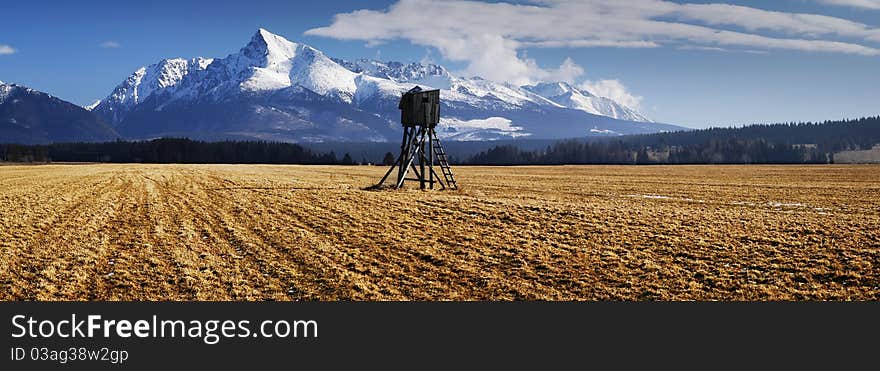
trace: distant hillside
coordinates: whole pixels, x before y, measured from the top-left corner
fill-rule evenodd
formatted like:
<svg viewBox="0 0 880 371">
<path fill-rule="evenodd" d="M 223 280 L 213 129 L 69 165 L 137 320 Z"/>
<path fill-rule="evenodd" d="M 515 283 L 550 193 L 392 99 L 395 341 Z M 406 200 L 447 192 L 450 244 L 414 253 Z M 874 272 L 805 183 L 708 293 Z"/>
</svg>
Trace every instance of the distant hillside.
<svg viewBox="0 0 880 371">
<path fill-rule="evenodd" d="M 96 115 L 78 106 L 51 96 L 45 93 L 17 85 L 0 83 L 0 143 L 38 144 L 59 141 L 106 141 L 118 138 L 116 131 Z"/>
<path fill-rule="evenodd" d="M 880 116 L 852 120 L 747 126 L 739 128 L 716 128 L 690 131 L 628 136 L 606 139 L 561 141 L 543 150 L 525 150 L 515 145 L 498 146 L 478 154 L 464 162 L 472 164 L 706 164 L 797 163 L 835 163 L 835 154 L 844 151 L 867 151 L 880 142 Z M 858 158 L 847 154 L 846 159 Z"/>
<path fill-rule="evenodd" d="M 787 144 L 813 144 L 826 151 L 833 152 L 845 150 L 869 149 L 874 145 L 880 143 L 880 116 L 850 120 L 828 121 L 817 123 L 798 123 L 764 124 L 753 125 L 735 128 L 714 128 L 681 132 L 672 132 L 642 135 L 625 136 L 617 139 L 643 146 L 658 147 L 668 145 L 684 146 L 700 144 L 715 140 L 764 140 L 768 142 Z"/>
</svg>

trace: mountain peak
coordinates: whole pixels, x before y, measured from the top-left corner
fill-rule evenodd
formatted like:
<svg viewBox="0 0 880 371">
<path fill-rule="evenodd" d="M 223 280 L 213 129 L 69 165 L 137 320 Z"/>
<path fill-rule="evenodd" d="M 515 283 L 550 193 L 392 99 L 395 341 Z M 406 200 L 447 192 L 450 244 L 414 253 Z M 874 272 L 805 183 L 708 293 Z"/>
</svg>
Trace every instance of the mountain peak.
<svg viewBox="0 0 880 371">
<path fill-rule="evenodd" d="M 272 40 L 281 37 L 263 28 L 258 28 L 258 29 L 253 36 L 251 40 L 250 44 L 255 44 L 265 46 L 269 44 Z"/>
<path fill-rule="evenodd" d="M 541 82 L 534 85 L 524 87 L 524 88 L 547 98 L 551 98 L 563 95 L 569 93 L 581 92 L 566 82 Z M 589 95 L 588 93 L 583 95 Z"/>
<path fill-rule="evenodd" d="M 405 63 L 390 61 L 385 62 L 372 59 L 363 58 L 352 61 L 336 58 L 331 58 L 334 62 L 355 73 L 362 73 L 366 75 L 383 79 L 387 79 L 397 83 L 419 83 L 436 88 L 447 89 L 451 86 L 452 75 L 442 66 L 430 63 L 424 64 L 419 62 Z"/>
<path fill-rule="evenodd" d="M 215 60 L 208 58 L 197 57 L 192 59 L 174 58 L 163 59 L 154 64 L 139 68 L 114 89 L 110 95 L 89 110 L 105 114 L 105 119 L 114 125 L 119 123 L 124 115 L 135 106 L 145 101 L 153 95 L 167 94 L 173 94 L 184 79 L 190 74 L 204 71 Z"/>
<path fill-rule="evenodd" d="M 650 122 L 652 121 L 633 108 L 624 106 L 609 98 L 597 96 L 585 89 L 576 87 L 566 82 L 541 82 L 534 85 L 523 86 L 522 88 L 532 92 L 564 107 L 580 110 L 588 113 L 625 120 L 643 122 Z"/>
<path fill-rule="evenodd" d="M 256 31 L 256 35 L 254 36 L 258 36 L 264 39 L 267 39 L 277 37 L 284 38 L 280 36 L 271 32 L 266 29 L 261 27 Z"/>
<path fill-rule="evenodd" d="M 83 106 L 83 108 L 87 110 L 88 111 L 92 111 L 103 101 L 99 99 L 100 100 L 97 100 L 91 104 Z"/>
<path fill-rule="evenodd" d="M 292 58 L 296 56 L 299 45 L 286 39 L 263 28 L 259 28 L 248 44 L 242 51 L 249 58 L 257 60 L 264 58 L 270 63 Z"/>
<path fill-rule="evenodd" d="M 336 64 L 318 50 L 304 44 L 292 42 L 265 29 L 259 28 L 247 46 L 237 54 L 226 57 L 223 62 L 229 71 L 237 71 L 236 75 L 242 78 L 239 85 L 243 91 L 263 91 L 280 89 L 298 85 L 321 95 L 325 95 L 332 92 L 342 93 L 343 99 L 349 101 L 355 90 L 355 74 Z"/>
</svg>

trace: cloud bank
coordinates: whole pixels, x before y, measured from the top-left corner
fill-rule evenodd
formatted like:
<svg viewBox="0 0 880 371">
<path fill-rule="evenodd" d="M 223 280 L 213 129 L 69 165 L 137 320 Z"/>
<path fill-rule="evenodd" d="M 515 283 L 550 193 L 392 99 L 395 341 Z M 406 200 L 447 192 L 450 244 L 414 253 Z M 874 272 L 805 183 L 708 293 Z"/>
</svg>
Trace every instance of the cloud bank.
<svg viewBox="0 0 880 371">
<path fill-rule="evenodd" d="M 858 8 L 873 9 L 880 9 L 880 0 L 818 0 L 818 2 L 831 5 L 837 5 L 854 7 Z"/>
<path fill-rule="evenodd" d="M 609 98 L 620 104 L 637 110 L 641 109 L 641 104 L 643 97 L 630 93 L 623 83 L 615 79 L 593 81 L 587 80 L 578 86 L 598 96 Z"/>
<path fill-rule="evenodd" d="M 524 84 L 545 80 L 572 81 L 584 75 L 584 69 L 568 58 L 557 68 L 542 68 L 522 51 L 526 48 L 578 48 L 599 47 L 622 48 L 650 48 L 669 47 L 690 50 L 761 52 L 780 50 L 874 56 L 880 55 L 880 29 L 862 23 L 824 15 L 780 12 L 727 4 L 683 4 L 660 0 L 534 0 L 526 4 L 497 3 L 463 0 L 438 1 L 422 0 L 400 0 L 384 10 L 360 10 L 335 15 L 330 25 L 308 30 L 305 34 L 347 40 L 362 40 L 371 44 L 394 40 L 407 40 L 418 45 L 434 47 L 447 59 L 466 63 L 465 74 L 481 76 L 488 79 Z M 616 79 L 586 83 L 636 104 L 641 99 L 626 92 Z M 880 0 L 818 0 L 824 2 L 866 7 L 877 5 Z"/>
<path fill-rule="evenodd" d="M 17 52 L 17 50 L 8 45 L 0 44 L 0 55 L 9 55 L 13 54 Z"/>
</svg>

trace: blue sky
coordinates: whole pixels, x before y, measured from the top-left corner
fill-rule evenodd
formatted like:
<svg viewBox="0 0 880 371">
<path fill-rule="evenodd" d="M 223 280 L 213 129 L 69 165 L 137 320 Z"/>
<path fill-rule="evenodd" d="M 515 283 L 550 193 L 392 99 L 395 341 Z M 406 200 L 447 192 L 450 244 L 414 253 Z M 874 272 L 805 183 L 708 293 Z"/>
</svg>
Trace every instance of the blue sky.
<svg viewBox="0 0 880 371">
<path fill-rule="evenodd" d="M 430 60 L 458 72 L 520 82 L 554 79 L 565 80 L 637 106 L 653 120 L 693 127 L 833 119 L 880 114 L 880 0 L 799 0 L 698 2 L 557 0 L 513 1 L 497 5 L 462 1 L 428 3 L 424 0 L 386 1 L 214 1 L 162 1 L 140 2 L 101 1 L 55 2 L 4 2 L 0 7 L 0 80 L 23 84 L 78 104 L 87 104 L 104 97 L 135 69 L 171 57 L 224 57 L 244 46 L 259 26 L 295 41 L 304 42 L 337 57 L 409 61 Z"/>
</svg>

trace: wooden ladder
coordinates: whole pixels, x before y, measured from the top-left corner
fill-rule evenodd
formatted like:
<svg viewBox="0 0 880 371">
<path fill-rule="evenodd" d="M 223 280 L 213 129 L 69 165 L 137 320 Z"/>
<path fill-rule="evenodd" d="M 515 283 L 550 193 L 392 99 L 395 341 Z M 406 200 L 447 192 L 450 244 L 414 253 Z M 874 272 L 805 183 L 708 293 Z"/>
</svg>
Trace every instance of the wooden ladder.
<svg viewBox="0 0 880 371">
<path fill-rule="evenodd" d="M 453 174 L 450 167 L 447 156 L 440 142 L 439 138 L 436 137 L 436 135 L 432 135 L 432 144 L 434 152 L 437 157 L 442 172 L 448 187 L 452 189 L 457 189 L 457 184 Z"/>
</svg>

